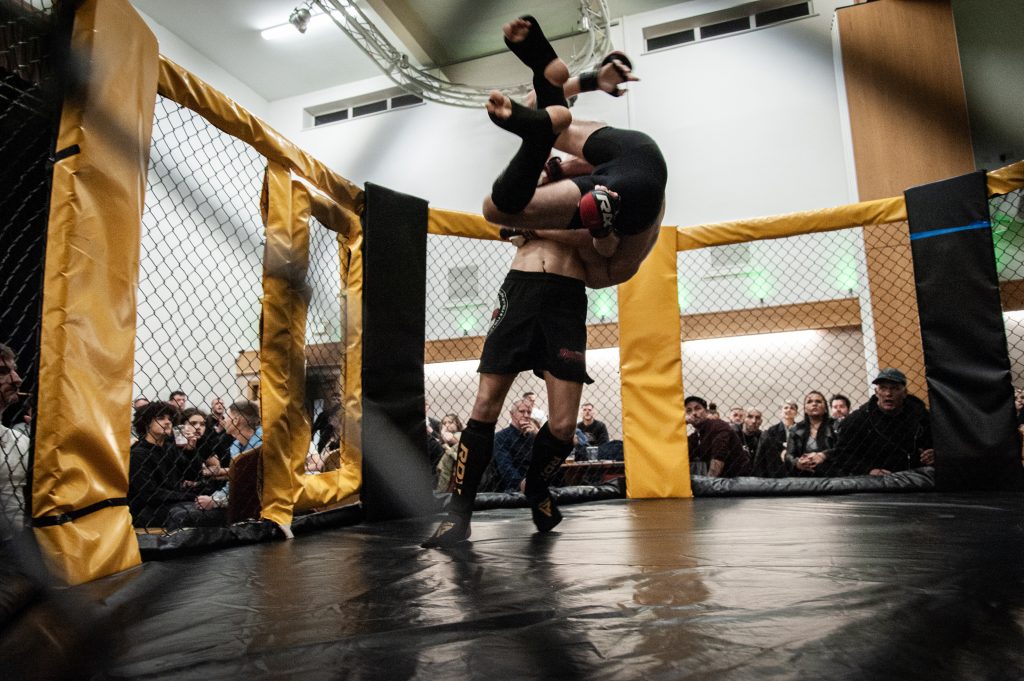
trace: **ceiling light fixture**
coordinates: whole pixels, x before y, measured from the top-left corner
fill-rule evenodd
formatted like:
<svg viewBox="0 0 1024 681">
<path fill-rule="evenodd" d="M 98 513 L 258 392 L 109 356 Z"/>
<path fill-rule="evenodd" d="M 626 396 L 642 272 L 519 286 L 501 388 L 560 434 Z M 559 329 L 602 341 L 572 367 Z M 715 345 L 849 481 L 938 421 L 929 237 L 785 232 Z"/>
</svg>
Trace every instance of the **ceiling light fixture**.
<svg viewBox="0 0 1024 681">
<path fill-rule="evenodd" d="M 410 63 L 408 55 L 402 53 L 390 42 L 364 13 L 354 0 L 310 0 L 294 9 L 288 21 L 301 32 L 305 31 L 314 7 L 318 8 L 380 68 L 388 78 L 407 91 L 424 99 L 449 105 L 474 108 L 482 106 L 494 86 L 476 86 L 452 82 L 444 78 L 439 69 L 419 68 Z M 586 47 L 565 59 L 571 73 L 577 73 L 598 63 L 612 48 L 609 32 L 610 20 L 606 0 L 580 0 L 580 18 L 578 26 L 587 36 Z M 500 88 L 512 98 L 522 100 L 533 86 L 528 82 L 517 86 Z M 301 16 L 308 17 L 301 22 Z"/>
<path fill-rule="evenodd" d="M 312 3 L 306 3 L 305 5 L 297 7 L 293 10 L 288 20 L 290 24 L 296 28 L 300 33 L 305 34 L 312 16 L 310 9 Z"/>
</svg>

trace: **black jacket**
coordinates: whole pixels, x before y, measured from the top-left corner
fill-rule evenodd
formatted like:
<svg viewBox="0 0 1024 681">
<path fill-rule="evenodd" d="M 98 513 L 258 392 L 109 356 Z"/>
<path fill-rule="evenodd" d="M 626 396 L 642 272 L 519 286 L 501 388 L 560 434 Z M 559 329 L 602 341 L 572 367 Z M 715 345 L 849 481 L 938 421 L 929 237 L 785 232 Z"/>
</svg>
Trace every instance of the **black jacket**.
<svg viewBox="0 0 1024 681">
<path fill-rule="evenodd" d="M 817 466 L 813 472 L 798 470 L 795 465 L 796 459 L 805 454 L 813 452 L 829 451 L 834 447 L 837 440 L 835 425 L 831 418 L 825 417 L 817 432 L 816 438 L 817 448 L 808 449 L 807 444 L 810 433 L 810 422 L 806 419 L 799 421 L 790 429 L 786 447 L 785 460 L 789 475 L 801 477 L 818 477 L 830 475 L 833 467 L 833 461 L 830 455 L 826 454 L 826 460 Z"/>
<path fill-rule="evenodd" d="M 898 414 L 887 414 L 878 407 L 878 399 L 874 395 L 870 401 L 851 413 L 843 422 L 835 446 L 832 451 L 833 466 L 839 474 L 862 475 L 867 474 L 873 469 L 883 469 L 894 472 L 921 467 L 920 451 L 932 448 L 932 437 L 928 410 L 921 399 L 908 394 L 901 410 Z"/>
<path fill-rule="evenodd" d="M 155 445 L 143 439 L 132 446 L 130 452 L 129 485 L 128 498 L 134 526 L 138 527 L 165 526 L 170 507 L 178 503 L 196 500 L 195 492 L 184 488 L 183 483 L 186 478 L 186 469 L 191 460 L 174 445 L 173 439 L 168 438 L 163 445 Z"/>
</svg>

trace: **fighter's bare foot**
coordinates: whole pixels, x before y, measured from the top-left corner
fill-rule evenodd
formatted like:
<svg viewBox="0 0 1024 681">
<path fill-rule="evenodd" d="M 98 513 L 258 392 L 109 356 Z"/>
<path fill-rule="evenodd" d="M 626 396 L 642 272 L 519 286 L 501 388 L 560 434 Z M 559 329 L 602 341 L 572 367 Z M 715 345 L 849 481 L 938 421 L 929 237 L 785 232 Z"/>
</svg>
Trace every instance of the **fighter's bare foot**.
<svg viewBox="0 0 1024 681">
<path fill-rule="evenodd" d="M 564 97 L 561 92 L 562 87 L 569 78 L 568 66 L 557 55 L 534 17 L 526 15 L 503 25 L 506 46 L 527 66 L 534 72 L 534 87 L 542 107 L 556 104 L 564 104 Z"/>
<path fill-rule="evenodd" d="M 499 91 L 493 90 L 490 94 L 485 107 L 492 120 L 499 123 L 508 121 L 513 116 L 514 108 L 512 100 Z M 569 127 L 572 121 L 572 115 L 568 108 L 561 106 L 549 106 L 545 110 L 551 122 L 552 133 L 559 134 Z"/>
</svg>

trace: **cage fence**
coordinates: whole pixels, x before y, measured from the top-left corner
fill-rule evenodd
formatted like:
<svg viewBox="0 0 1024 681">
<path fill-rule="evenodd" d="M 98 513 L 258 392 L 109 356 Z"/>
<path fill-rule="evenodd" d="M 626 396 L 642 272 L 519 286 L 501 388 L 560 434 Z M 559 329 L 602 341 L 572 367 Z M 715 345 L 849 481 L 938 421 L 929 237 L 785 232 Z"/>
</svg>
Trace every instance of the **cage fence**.
<svg viewBox="0 0 1024 681">
<path fill-rule="evenodd" d="M 34 436 L 32 425 L 37 387 L 43 271 L 48 213 L 52 143 L 59 115 L 54 57 L 58 31 L 57 16 L 50 2 L 37 1 L 29 3 L 0 3 L 0 159 L 0 183 L 5 189 L 0 195 L 0 311 L 0 397 L 0 539 L 22 528 L 30 511 L 29 485 Z"/>
<path fill-rule="evenodd" d="M 989 202 L 996 267 L 1000 285 L 1001 301 L 1012 380 L 1015 391 L 1016 420 L 1022 443 L 1022 461 L 1024 461 L 1024 197 L 1024 191 L 1018 189 L 1007 194 L 992 197 Z"/>
<path fill-rule="evenodd" d="M 220 131 L 193 112 L 160 95 L 155 112 L 145 210 L 142 223 L 135 360 L 133 439 L 130 460 L 129 502 L 135 526 L 159 531 L 193 525 L 220 524 L 227 520 L 230 488 L 228 477 L 233 456 L 260 443 L 258 359 L 264 241 L 264 231 L 259 208 L 266 160 L 249 146 Z"/>
</svg>

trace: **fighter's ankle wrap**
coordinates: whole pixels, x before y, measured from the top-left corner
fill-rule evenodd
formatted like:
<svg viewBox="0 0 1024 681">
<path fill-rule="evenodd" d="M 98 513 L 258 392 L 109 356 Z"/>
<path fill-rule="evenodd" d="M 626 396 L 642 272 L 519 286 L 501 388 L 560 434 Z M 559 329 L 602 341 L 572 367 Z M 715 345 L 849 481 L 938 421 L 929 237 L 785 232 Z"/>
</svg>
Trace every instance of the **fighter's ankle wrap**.
<svg viewBox="0 0 1024 681">
<path fill-rule="evenodd" d="M 551 156 L 547 161 L 545 165 L 545 172 L 549 182 L 559 181 L 565 177 L 564 170 L 563 170 L 561 158 L 557 156 Z"/>
<path fill-rule="evenodd" d="M 553 105 L 567 106 L 562 86 L 553 84 L 546 79 L 544 72 L 546 68 L 550 63 L 558 58 L 557 54 L 549 42 L 535 17 L 523 14 L 520 18 L 530 23 L 530 28 L 524 40 L 516 43 L 505 39 L 506 46 L 533 72 L 533 84 L 537 99 L 537 108 L 541 109 Z"/>
<path fill-rule="evenodd" d="M 545 140 L 524 138 L 519 150 L 493 184 L 491 198 L 495 206 L 504 213 L 516 214 L 522 211 L 529 203 L 536 191 L 538 179 L 543 168 L 555 138 L 553 134 Z"/>
<path fill-rule="evenodd" d="M 603 238 L 612 233 L 614 226 L 614 221 L 619 209 L 619 199 L 606 190 L 599 188 L 595 188 L 582 196 L 579 204 L 578 211 L 580 226 L 587 229 L 594 238 Z"/>
<path fill-rule="evenodd" d="M 572 440 L 564 441 L 555 438 L 546 422 L 543 427 L 539 430 L 534 440 L 529 468 L 526 477 L 525 494 L 528 499 L 534 500 L 542 498 L 548 494 L 548 484 L 573 448 Z"/>
<path fill-rule="evenodd" d="M 462 433 L 458 447 L 453 478 L 453 492 L 451 500 L 451 512 L 465 514 L 471 513 L 476 493 L 484 473 L 493 455 L 494 436 L 496 424 L 470 419 Z"/>
<path fill-rule="evenodd" d="M 627 80 L 627 72 L 614 62 L 617 61 L 632 70 L 632 65 L 631 61 L 625 53 L 618 51 L 613 51 L 604 58 L 598 68 L 580 73 L 578 77 L 580 90 L 582 92 L 589 92 L 599 89 L 599 76 L 601 68 L 606 65 L 612 64 L 616 71 L 623 80 Z M 609 94 L 617 97 L 622 95 L 623 91 L 617 89 Z"/>
</svg>

